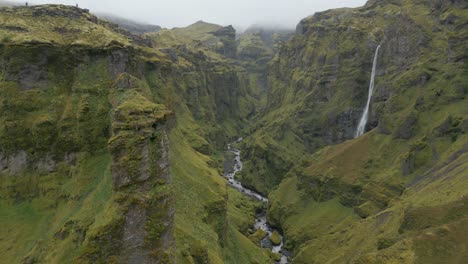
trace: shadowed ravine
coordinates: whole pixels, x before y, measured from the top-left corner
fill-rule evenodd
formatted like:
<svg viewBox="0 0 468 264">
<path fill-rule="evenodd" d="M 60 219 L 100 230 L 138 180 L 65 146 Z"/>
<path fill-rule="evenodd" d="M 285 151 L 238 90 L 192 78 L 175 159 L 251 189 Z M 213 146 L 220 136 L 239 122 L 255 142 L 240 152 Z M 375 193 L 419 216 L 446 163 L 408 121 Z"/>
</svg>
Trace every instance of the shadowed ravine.
<svg viewBox="0 0 468 264">
<path fill-rule="evenodd" d="M 235 179 L 235 174 L 243 170 L 243 164 L 241 160 L 240 155 L 241 151 L 232 147 L 232 144 L 242 141 L 242 138 L 237 139 L 239 140 L 227 145 L 228 151 L 234 154 L 234 158 L 232 162 L 232 173 L 225 172 L 224 176 L 227 178 L 229 185 L 246 195 L 263 202 L 264 203 L 268 203 L 268 198 L 265 197 L 254 191 L 243 186 L 241 182 Z M 266 214 L 265 209 L 256 215 L 256 218 L 254 226 L 254 231 L 260 229 L 264 230 L 267 234 L 264 239 L 261 240 L 261 246 L 265 248 L 271 248 L 272 252 L 281 254 L 281 260 L 275 263 L 285 264 L 289 263 L 288 260 L 289 252 L 283 249 L 284 242 L 282 237 L 280 234 L 281 241 L 279 245 L 275 246 L 270 241 L 270 237 L 275 231 L 279 232 L 269 225 L 266 218 Z"/>
</svg>

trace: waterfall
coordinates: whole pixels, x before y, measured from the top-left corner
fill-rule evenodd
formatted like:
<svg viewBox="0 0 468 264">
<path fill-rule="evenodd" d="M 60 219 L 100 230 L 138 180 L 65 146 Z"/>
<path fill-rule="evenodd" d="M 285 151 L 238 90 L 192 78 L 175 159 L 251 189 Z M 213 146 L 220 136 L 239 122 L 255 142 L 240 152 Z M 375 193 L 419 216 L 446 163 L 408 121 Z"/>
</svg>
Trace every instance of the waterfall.
<svg viewBox="0 0 468 264">
<path fill-rule="evenodd" d="M 359 122 L 355 135 L 355 139 L 363 134 L 364 134 L 366 125 L 368 121 L 369 109 L 374 87 L 375 75 L 377 63 L 378 52 L 380 48 L 379 44 L 376 49 L 373 61 L 373 65 L 372 70 L 370 83 L 369 87 L 368 96 L 367 102 L 362 115 Z"/>
</svg>

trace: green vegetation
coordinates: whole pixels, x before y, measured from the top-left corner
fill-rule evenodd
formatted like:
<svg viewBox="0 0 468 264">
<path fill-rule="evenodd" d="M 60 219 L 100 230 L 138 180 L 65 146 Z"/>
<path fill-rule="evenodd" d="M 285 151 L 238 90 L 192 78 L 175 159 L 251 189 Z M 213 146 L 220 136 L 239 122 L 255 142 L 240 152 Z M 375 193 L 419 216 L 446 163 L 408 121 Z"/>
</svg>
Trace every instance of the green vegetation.
<svg viewBox="0 0 468 264">
<path fill-rule="evenodd" d="M 236 41 L 234 28 L 199 22 L 187 27 L 136 36 L 79 8 L 54 5 L 0 8 L 0 177 L 0 253 L 6 263 L 121 263 L 138 254 L 147 262 L 158 260 L 165 263 L 270 263 L 282 256 L 260 247 L 259 242 L 267 236 L 264 230 L 251 230 L 262 204 L 229 187 L 222 177 L 225 145 L 240 135 L 246 137 L 239 145 L 245 167 L 239 177 L 242 183 L 269 196 L 267 219 L 284 235 L 285 248 L 294 252 L 292 263 L 459 263 L 466 259 L 468 142 L 466 113 L 468 10 L 461 1 L 369 1 L 364 7 L 321 12 L 302 20 L 293 36 L 287 41 L 288 33 L 250 30 Z M 381 44 L 376 82 L 367 133 L 356 140 L 353 136 L 366 97 L 372 57 L 377 44 Z M 279 234 L 275 231 L 269 238 L 274 245 L 281 243 Z"/>
<path fill-rule="evenodd" d="M 281 238 L 278 233 L 277 231 L 274 231 L 269 238 L 273 245 L 279 245 L 281 242 Z"/>
<path fill-rule="evenodd" d="M 2 175 L 2 200 L 0 208 L 1 214 L 1 233 L 5 235 L 0 242 L 3 261 L 10 263 L 16 263 L 27 260 L 34 261 L 41 259 L 47 262 L 69 262 L 79 254 L 79 248 L 76 247 L 77 243 L 82 243 L 86 234 L 93 234 L 105 226 L 118 219 L 119 212 L 112 198 L 112 179 L 110 171 L 110 159 L 108 155 L 78 156 L 75 166 L 65 166 L 56 172 L 46 175 L 38 175 L 32 171 L 24 174 L 20 177 Z M 14 196 L 5 196 L 9 194 Z"/>
<path fill-rule="evenodd" d="M 441 8 L 435 10 L 429 1 L 393 1 L 389 2 L 370 2 L 362 8 L 330 10 L 305 19 L 301 22 L 298 31 L 271 62 L 269 83 L 272 87 L 264 116 L 256 123 L 254 133 L 243 142 L 248 150 L 243 152 L 247 173 L 243 179 L 261 192 L 270 192 L 269 221 L 283 230 L 287 241 L 286 246 L 296 254 L 293 263 L 349 262 L 354 263 L 439 263 L 443 257 L 453 264 L 466 255 L 466 250 L 461 249 L 466 243 L 457 232 L 464 219 L 466 190 L 466 99 L 465 95 L 467 82 L 460 79 L 467 74 L 466 53 L 462 39 L 467 38 L 468 30 L 459 30 L 466 21 L 467 14 L 461 5 L 444 2 Z M 367 90 L 373 52 L 379 42 L 382 48 L 379 57 L 376 88 L 374 93 L 369 124 L 370 132 L 351 141 Z M 445 16 L 456 12 L 458 17 L 449 23 L 443 22 Z M 439 51 L 450 49 L 452 53 L 441 57 Z M 444 34 L 453 36 L 448 44 Z"/>
<path fill-rule="evenodd" d="M 81 9 L 56 5 L 44 5 L 46 6 L 24 7 L 3 7 L 0 22 L 2 26 L 0 29 L 0 35 L 5 36 L 10 36 L 7 42 L 10 45 L 16 44 L 45 45 L 56 45 L 87 46 L 95 48 L 103 47 L 116 46 L 127 47 L 131 45 L 130 39 L 116 32 L 94 16 L 85 10 Z M 6 41 L 1 42 L 6 43 Z"/>
<path fill-rule="evenodd" d="M 249 237 L 252 242 L 256 244 L 259 244 L 261 240 L 265 238 L 267 236 L 267 232 L 262 229 L 257 229 L 254 234 L 250 235 Z"/>
</svg>

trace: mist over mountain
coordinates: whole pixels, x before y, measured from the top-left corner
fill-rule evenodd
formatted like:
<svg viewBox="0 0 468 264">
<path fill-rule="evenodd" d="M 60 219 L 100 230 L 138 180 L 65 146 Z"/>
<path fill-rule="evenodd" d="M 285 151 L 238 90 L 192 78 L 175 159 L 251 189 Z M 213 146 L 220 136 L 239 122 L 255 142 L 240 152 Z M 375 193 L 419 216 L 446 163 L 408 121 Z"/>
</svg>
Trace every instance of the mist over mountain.
<svg viewBox="0 0 468 264">
<path fill-rule="evenodd" d="M 109 21 L 116 24 L 129 31 L 134 33 L 141 34 L 152 32 L 157 32 L 162 29 L 161 28 L 160 26 L 147 24 L 138 22 L 128 19 L 111 14 L 97 13 L 96 14 L 97 16 L 101 18 Z"/>
<path fill-rule="evenodd" d="M 62 4 L 75 6 L 76 3 L 82 8 L 90 9 L 92 12 L 99 13 L 112 14 L 129 19 L 155 25 L 159 25 L 165 28 L 180 27 L 184 27 L 200 20 L 207 21 L 225 26 L 229 25 L 233 25 L 237 28 L 246 28 L 253 24 L 272 25 L 281 25 L 288 28 L 294 28 L 301 19 L 318 11 L 322 11 L 327 9 L 346 6 L 351 7 L 361 5 L 366 1 L 362 0 L 344 0 L 312 1 L 294 0 L 290 1 L 276 0 L 258 0 L 254 1 L 246 0 L 233 1 L 225 0 L 216 1 L 210 0 L 201 0 L 197 1 L 187 0 L 158 1 L 146 0 L 120 1 L 104 0 L 37 0 L 31 1 L 35 4 Z M 24 5 L 25 1 L 19 0 L 10 0 Z"/>
<path fill-rule="evenodd" d="M 377 264 L 386 263 L 433 264 L 465 264 L 468 255 L 468 2 L 464 0 L 370 0 L 360 6 L 344 7 L 356 1 L 97 1 L 51 1 L 64 4 L 45 4 L 39 0 L 36 5 L 0 3 L 0 263 L 242 264 L 302 264 L 325 263 Z"/>
</svg>

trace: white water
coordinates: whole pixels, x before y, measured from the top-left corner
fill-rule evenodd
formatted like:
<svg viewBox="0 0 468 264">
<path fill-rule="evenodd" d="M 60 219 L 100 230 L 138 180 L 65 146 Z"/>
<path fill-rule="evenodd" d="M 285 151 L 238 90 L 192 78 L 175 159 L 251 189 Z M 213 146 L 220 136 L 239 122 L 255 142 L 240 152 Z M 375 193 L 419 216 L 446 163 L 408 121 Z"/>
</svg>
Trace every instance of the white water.
<svg viewBox="0 0 468 264">
<path fill-rule="evenodd" d="M 235 155 L 233 168 L 233 172 L 225 174 L 226 179 L 227 178 L 229 185 L 248 196 L 252 197 L 256 199 L 265 203 L 268 203 L 268 199 L 258 193 L 243 186 L 239 181 L 235 179 L 235 174 L 243 169 L 243 164 L 240 158 L 240 150 L 233 148 L 232 144 L 242 141 L 242 138 L 237 139 L 239 140 L 227 145 L 229 151 Z M 254 225 L 255 230 L 261 229 L 267 232 L 267 236 L 261 241 L 267 241 L 272 234 L 275 230 L 268 224 L 266 217 L 263 213 L 262 215 L 257 216 L 256 221 Z M 280 234 L 281 241 L 280 245 L 275 246 L 273 245 L 271 249 L 273 253 L 281 253 L 281 259 L 277 264 L 285 264 L 289 263 L 288 258 L 284 253 L 284 251 L 282 250 L 284 242 L 283 243 L 283 238 Z"/>
<path fill-rule="evenodd" d="M 369 109 L 372 96 L 374 88 L 375 77 L 377 62 L 378 52 L 380 48 L 380 45 L 378 45 L 374 55 L 373 64 L 370 83 L 369 87 L 368 96 L 367 102 L 360 120 L 355 134 L 355 139 L 363 134 L 364 134 L 366 125 L 368 121 Z"/>
</svg>

